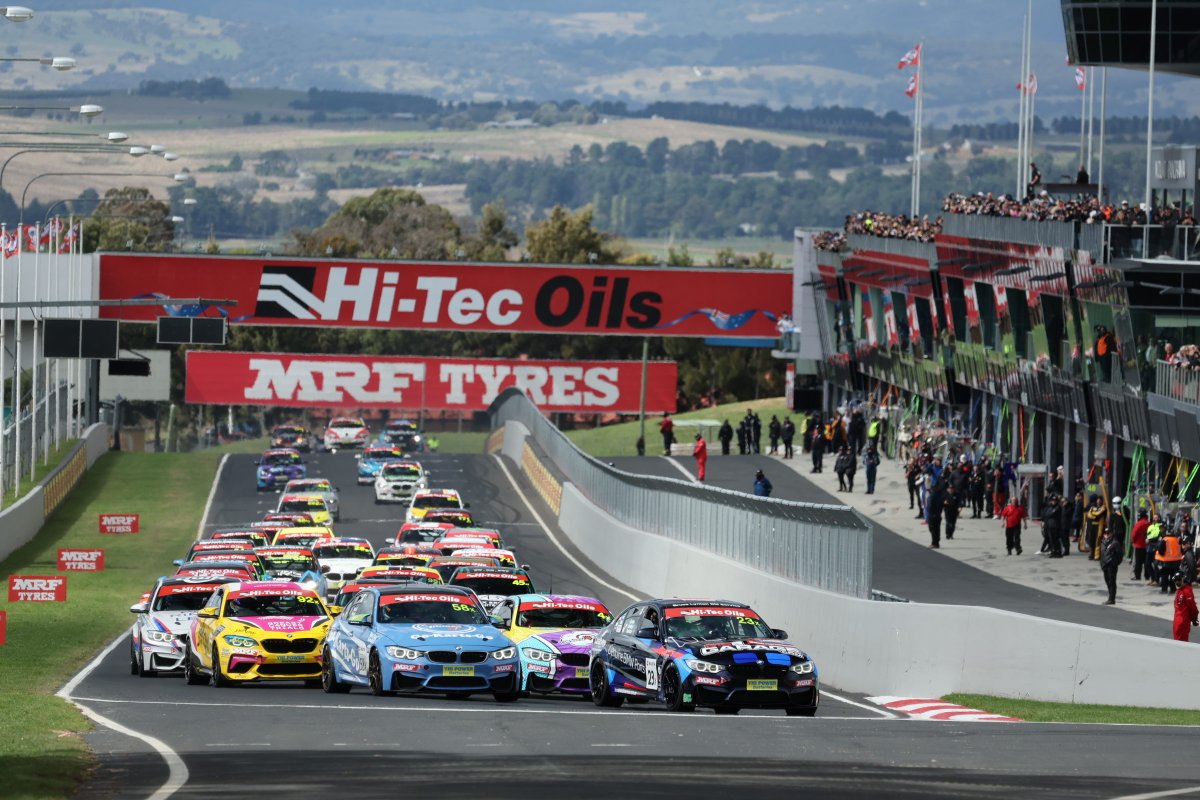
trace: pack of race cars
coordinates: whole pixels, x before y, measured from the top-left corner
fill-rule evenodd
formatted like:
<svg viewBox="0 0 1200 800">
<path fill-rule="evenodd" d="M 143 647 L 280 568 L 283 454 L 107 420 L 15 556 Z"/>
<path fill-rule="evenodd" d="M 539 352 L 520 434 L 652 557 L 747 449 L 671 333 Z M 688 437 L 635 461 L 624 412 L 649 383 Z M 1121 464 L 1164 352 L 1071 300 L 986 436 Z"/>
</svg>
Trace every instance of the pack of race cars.
<svg viewBox="0 0 1200 800">
<path fill-rule="evenodd" d="M 375 483 L 376 502 L 407 502 L 405 520 L 384 547 L 332 530 L 341 509 L 337 490 L 328 480 L 304 474 L 269 481 L 282 488 L 278 508 L 263 519 L 218 528 L 197 543 L 130 610 L 136 614 L 130 637 L 130 668 L 133 675 L 182 674 L 187 683 L 224 686 L 263 681 L 302 681 L 332 694 L 362 688 L 375 695 L 396 693 L 489 694 L 499 703 L 534 694 L 588 697 L 599 707 L 658 701 L 674 712 L 709 706 L 722 715 L 746 708 L 778 708 L 790 715 L 814 716 L 820 700 L 818 673 L 811 658 L 744 604 L 720 600 L 661 599 L 636 602 L 615 616 L 595 597 L 538 593 L 528 566 L 521 564 L 500 530 L 475 519 L 457 490 L 429 487 L 430 472 L 383 436 L 366 451 L 381 451 Z M 259 459 L 258 483 L 262 489 L 264 464 L 274 448 Z"/>
</svg>

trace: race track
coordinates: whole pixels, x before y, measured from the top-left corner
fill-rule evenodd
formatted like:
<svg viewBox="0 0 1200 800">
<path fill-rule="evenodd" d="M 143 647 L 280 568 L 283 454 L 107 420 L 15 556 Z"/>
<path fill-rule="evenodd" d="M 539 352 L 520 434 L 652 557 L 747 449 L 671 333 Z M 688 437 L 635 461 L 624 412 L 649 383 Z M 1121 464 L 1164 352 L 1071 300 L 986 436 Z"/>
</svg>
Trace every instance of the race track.
<svg viewBox="0 0 1200 800">
<path fill-rule="evenodd" d="M 823 675 L 826 693 L 817 719 L 789 718 L 778 712 L 745 712 L 735 717 L 718 717 L 710 711 L 679 715 L 646 706 L 604 711 L 581 699 L 526 699 L 504 706 L 483 695 L 458 701 L 434 697 L 372 697 L 363 690 L 332 696 L 296 683 L 231 687 L 187 686 L 178 675 L 141 679 L 129 674 L 127 636 L 69 691 L 77 702 L 108 720 L 156 740 L 159 747 L 103 727 L 87 738 L 101 760 L 82 797 L 145 798 L 178 789 L 177 797 L 428 797 L 525 798 L 553 792 L 582 798 L 716 796 L 744 790 L 760 797 L 878 798 L 883 797 L 1013 797 L 1111 798 L 1200 784 L 1200 772 L 1180 755 L 1180 729 L 1056 725 L 929 722 L 900 719 L 836 688 L 836 676 Z M 494 457 L 438 455 L 423 459 L 435 485 L 459 488 L 480 523 L 500 528 L 541 590 L 597 596 L 618 612 L 637 594 L 572 551 L 569 558 L 538 520 L 549 520 L 544 506 L 528 504 L 529 489 Z M 402 506 L 375 506 L 372 489 L 355 485 L 352 454 L 310 455 L 310 474 L 330 477 L 342 490 L 341 534 L 365 536 L 378 546 L 400 526 Z M 254 492 L 252 456 L 230 456 L 222 472 L 208 520 L 210 526 L 256 519 L 275 504 L 276 494 Z"/>
</svg>

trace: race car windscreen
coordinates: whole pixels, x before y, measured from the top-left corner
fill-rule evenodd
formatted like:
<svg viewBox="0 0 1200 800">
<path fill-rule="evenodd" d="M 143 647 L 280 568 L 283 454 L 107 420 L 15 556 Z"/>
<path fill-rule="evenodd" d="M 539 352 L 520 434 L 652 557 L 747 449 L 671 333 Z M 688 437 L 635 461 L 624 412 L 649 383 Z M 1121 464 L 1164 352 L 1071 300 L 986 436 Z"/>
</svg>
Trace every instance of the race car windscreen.
<svg viewBox="0 0 1200 800">
<path fill-rule="evenodd" d="M 261 556 L 267 570 L 274 572 L 284 571 L 301 573 L 307 571 L 316 571 L 318 568 L 313 558 L 308 556 L 289 555 L 271 556 Z"/>
<path fill-rule="evenodd" d="M 673 638 L 707 640 L 728 640 L 748 638 L 774 638 L 771 630 L 751 609 L 723 607 L 666 608 L 666 635 Z"/>
<path fill-rule="evenodd" d="M 203 608 L 217 586 L 216 584 L 190 584 L 181 586 L 165 586 L 161 587 L 155 599 L 151 610 L 157 612 L 193 612 Z"/>
<path fill-rule="evenodd" d="M 442 624 L 472 624 L 487 625 L 488 619 L 472 598 L 454 594 L 405 594 L 389 595 L 383 594 L 380 599 L 380 604 L 377 616 L 379 622 L 393 624 L 415 624 L 419 623 Z"/>
<path fill-rule="evenodd" d="M 453 509 L 460 508 L 461 504 L 458 498 L 451 496 L 432 495 L 428 496 L 419 497 L 414 500 L 413 507 L 421 509 L 439 509 L 444 508 Z"/>
<path fill-rule="evenodd" d="M 527 593 L 531 591 L 530 581 L 525 576 L 513 575 L 515 576 L 478 577 L 460 576 L 453 579 L 452 583 L 457 586 L 461 586 L 472 589 L 477 595 L 511 595 Z"/>
<path fill-rule="evenodd" d="M 288 453 L 277 453 L 275 454 L 266 455 L 261 458 L 261 466 L 288 466 L 299 463 L 300 459 L 297 455 Z"/>
<path fill-rule="evenodd" d="M 365 424 L 360 420 L 335 420 L 330 423 L 329 427 L 339 429 L 357 429 L 365 427 Z"/>
<path fill-rule="evenodd" d="M 387 478 L 399 480 L 410 478 L 419 478 L 421 472 L 419 468 L 411 465 L 398 464 L 394 464 L 383 467 L 383 475 Z"/>
<path fill-rule="evenodd" d="M 318 560 L 325 559 L 337 559 L 346 558 L 369 559 L 374 558 L 371 549 L 368 545 L 357 545 L 339 544 L 335 545 L 317 546 L 314 550 L 314 554 Z"/>
<path fill-rule="evenodd" d="M 522 606 L 518 611 L 517 624 L 522 627 L 545 628 L 602 628 L 611 621 L 611 615 L 597 607 L 578 608 L 570 607 L 536 607 Z"/>
<path fill-rule="evenodd" d="M 277 616 L 312 616 L 325 614 L 318 599 L 314 596 L 295 593 L 267 593 L 259 594 L 231 593 L 226 603 L 225 616 L 233 618 Z"/>
<path fill-rule="evenodd" d="M 324 510 L 324 503 L 321 501 L 307 498 L 302 500 L 282 500 L 277 511 L 283 513 L 291 513 L 295 512 L 308 513 L 315 509 Z"/>
</svg>

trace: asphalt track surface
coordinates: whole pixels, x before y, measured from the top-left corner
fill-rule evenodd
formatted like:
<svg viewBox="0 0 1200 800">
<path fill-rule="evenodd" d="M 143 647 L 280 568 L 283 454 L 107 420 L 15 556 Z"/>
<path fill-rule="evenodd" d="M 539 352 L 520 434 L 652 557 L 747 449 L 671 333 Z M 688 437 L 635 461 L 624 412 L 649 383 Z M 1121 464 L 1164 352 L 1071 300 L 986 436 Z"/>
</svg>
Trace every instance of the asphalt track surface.
<svg viewBox="0 0 1200 800">
<path fill-rule="evenodd" d="M 751 792 L 757 797 L 877 798 L 881 797 L 980 798 L 1023 796 L 1076 798 L 1184 796 L 1179 789 L 1200 784 L 1200 771 L 1185 744 L 1195 730 L 1032 724 L 938 723 L 899 719 L 865 707 L 863 699 L 825 687 L 849 703 L 825 697 L 817 718 L 792 718 L 768 711 L 721 718 L 708 711 L 677 715 L 646 706 L 603 711 L 580 699 L 526 699 L 503 707 L 484 695 L 455 701 L 434 697 L 371 697 L 362 690 L 336 696 L 291 683 L 216 688 L 185 685 L 179 676 L 139 679 L 129 674 L 127 639 L 122 639 L 70 693 L 76 702 L 115 723 L 156 739 L 186 766 L 186 779 L 175 798 L 320 797 L 514 798 L 567 793 L 574 799 L 625 797 L 659 798 L 728 796 L 730 792 Z M 616 610 L 629 603 L 628 589 L 574 552 L 573 556 L 606 585 L 572 563 L 544 532 L 532 511 L 550 519 L 518 476 L 492 457 L 437 455 L 424 459 L 434 484 L 460 488 L 480 523 L 502 528 L 523 562 L 531 564 L 538 588 L 598 596 Z M 100 759 L 96 772 L 78 795 L 87 798 L 167 797 L 164 782 L 182 775 L 144 742 L 101 726 L 87 738 Z M 402 507 L 374 505 L 372 489 L 355 485 L 352 454 L 311 455 L 310 474 L 329 477 L 342 488 L 341 534 L 366 536 L 378 545 L 400 525 Z M 254 491 L 252 456 L 232 456 L 223 470 L 209 518 L 210 526 L 259 518 L 278 496 Z M 744 463 L 728 466 L 731 489 L 749 484 Z M 663 459 L 641 459 L 643 466 L 654 464 L 682 475 Z"/>
</svg>

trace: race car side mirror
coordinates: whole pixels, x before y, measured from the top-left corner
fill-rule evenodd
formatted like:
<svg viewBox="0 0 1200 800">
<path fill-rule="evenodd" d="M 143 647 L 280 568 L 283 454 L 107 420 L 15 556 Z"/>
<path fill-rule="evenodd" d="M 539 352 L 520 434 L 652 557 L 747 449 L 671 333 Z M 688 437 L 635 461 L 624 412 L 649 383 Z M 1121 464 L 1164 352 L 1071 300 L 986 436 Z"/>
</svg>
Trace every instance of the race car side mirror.
<svg viewBox="0 0 1200 800">
<path fill-rule="evenodd" d="M 772 636 L 777 639 L 787 639 L 788 635 L 787 631 L 783 629 L 772 629 Z"/>
<path fill-rule="evenodd" d="M 260 459 L 256 459 L 253 463 L 256 465 L 260 465 L 262 463 Z"/>
<path fill-rule="evenodd" d="M 658 631 L 656 626 L 652 625 L 647 625 L 637 629 L 636 638 L 643 639 L 656 639 Z"/>
<path fill-rule="evenodd" d="M 394 544 L 396 540 L 394 537 L 387 537 L 389 538 L 385 538 L 385 543 L 389 545 Z"/>
<path fill-rule="evenodd" d="M 197 613 L 197 617 L 202 618 L 217 618 L 217 609 L 214 607 L 201 608 Z"/>
<path fill-rule="evenodd" d="M 130 606 L 130 612 L 137 614 L 147 613 L 148 609 L 146 604 L 140 602 Z"/>
<path fill-rule="evenodd" d="M 494 616 L 490 616 L 489 621 L 492 625 L 494 627 L 501 629 L 507 628 L 508 627 L 501 618 Z"/>
<path fill-rule="evenodd" d="M 178 566 L 183 565 L 181 564 L 186 563 L 181 559 L 177 559 L 172 561 L 173 565 Z"/>
<path fill-rule="evenodd" d="M 328 573 L 331 569 L 332 568 L 328 565 L 323 565 L 320 567 L 320 571 L 323 575 L 324 574 Z"/>
<path fill-rule="evenodd" d="M 356 461 L 361 461 L 362 459 L 362 455 L 360 454 L 355 454 L 354 458 L 355 458 Z"/>
<path fill-rule="evenodd" d="M 342 613 L 343 607 L 336 605 L 329 605 L 327 607 L 332 618 L 333 617 L 337 617 Z"/>
</svg>

